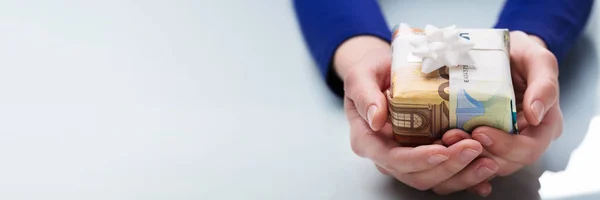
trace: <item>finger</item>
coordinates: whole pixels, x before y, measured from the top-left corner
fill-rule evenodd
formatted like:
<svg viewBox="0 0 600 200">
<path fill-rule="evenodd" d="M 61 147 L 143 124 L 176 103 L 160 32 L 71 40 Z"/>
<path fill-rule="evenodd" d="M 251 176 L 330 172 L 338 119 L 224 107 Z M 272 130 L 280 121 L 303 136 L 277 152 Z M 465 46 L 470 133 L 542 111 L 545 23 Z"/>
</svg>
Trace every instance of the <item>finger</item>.
<svg viewBox="0 0 600 200">
<path fill-rule="evenodd" d="M 555 104 L 558 98 L 558 71 L 557 62 L 553 54 L 545 49 L 541 48 L 536 51 L 533 51 L 530 56 L 523 57 L 523 61 L 525 76 L 527 79 L 527 87 L 523 99 L 523 108 L 528 122 L 533 125 L 537 125 L 541 122 L 547 111 L 550 108 Z"/>
<path fill-rule="evenodd" d="M 354 105 L 348 105 L 348 116 L 354 116 L 349 118 L 351 133 L 351 146 L 353 151 L 358 155 L 362 157 L 366 157 L 372 160 L 379 166 L 392 173 L 409 173 L 428 169 L 435 166 L 448 159 L 450 151 L 442 145 L 425 145 L 414 148 L 408 147 L 398 147 L 396 142 L 380 132 L 376 132 L 369 129 L 365 121 L 361 119 L 352 107 Z"/>
<path fill-rule="evenodd" d="M 491 184 L 487 181 L 484 181 L 468 189 L 468 191 L 479 195 L 483 197 L 486 197 L 490 195 L 492 190 Z"/>
<path fill-rule="evenodd" d="M 446 161 L 439 165 L 427 170 L 414 173 L 401 175 L 399 179 L 415 188 L 422 190 L 427 190 L 456 174 L 462 170 L 473 160 L 481 154 L 482 150 L 482 146 L 477 142 L 470 139 L 459 141 L 459 142 L 449 147 L 451 157 Z"/>
<path fill-rule="evenodd" d="M 350 141 L 353 152 L 357 155 L 361 157 L 365 157 L 369 158 L 373 155 L 386 154 L 394 147 L 399 145 L 389 138 L 391 137 L 386 136 L 380 132 L 378 132 L 371 130 L 366 122 L 362 118 L 358 113 L 354 104 L 349 98 L 345 98 L 344 105 L 346 111 L 346 115 L 349 122 L 350 128 Z"/>
<path fill-rule="evenodd" d="M 386 175 L 391 175 L 391 173 L 387 170 L 383 168 L 378 165 L 375 165 L 378 171 L 383 174 Z"/>
<path fill-rule="evenodd" d="M 433 191 L 438 194 L 448 194 L 459 191 L 465 190 L 478 184 L 485 181 L 496 173 L 499 168 L 498 164 L 493 160 L 489 158 L 479 158 L 470 164 L 463 170 L 449 179 L 445 181 L 433 188 Z"/>
<path fill-rule="evenodd" d="M 500 168 L 497 171 L 494 176 L 491 177 L 487 180 L 490 180 L 496 176 L 496 175 L 501 176 L 505 176 L 509 175 L 513 173 L 524 166 L 523 164 L 516 163 L 497 156 L 491 153 L 484 148 L 483 152 L 482 152 L 480 157 L 490 158 L 491 159 L 495 161 Z"/>
<path fill-rule="evenodd" d="M 522 112 L 518 112 L 517 115 L 517 129 L 519 130 L 523 130 L 527 129 L 528 125 L 529 125 L 525 117 L 525 114 Z"/>
<path fill-rule="evenodd" d="M 405 174 L 427 170 L 437 166 L 449 159 L 450 150 L 442 145 L 431 144 L 433 145 L 425 145 L 414 147 L 397 147 L 393 148 L 386 154 L 374 155 L 373 158 L 376 162 L 389 171 L 399 174 Z"/>
<path fill-rule="evenodd" d="M 349 99 L 353 102 L 361 117 L 368 123 L 372 130 L 377 131 L 382 128 L 386 122 L 388 113 L 387 106 L 387 100 L 383 92 L 384 85 L 381 80 L 387 79 L 385 73 L 389 74 L 389 62 L 385 63 L 358 63 L 358 66 L 346 78 L 344 86 L 345 93 Z M 376 66 L 378 65 L 384 65 L 382 66 Z"/>
<path fill-rule="evenodd" d="M 379 132 L 380 132 L 387 138 L 393 139 L 393 128 L 391 122 L 386 122 L 384 126 L 383 126 Z"/>
<path fill-rule="evenodd" d="M 505 159 L 509 161 L 527 165 L 535 163 L 548 146 L 552 138 L 553 126 L 547 125 L 541 125 L 539 126 L 531 126 L 524 130 L 521 135 L 510 134 L 500 130 L 489 127 L 480 127 L 474 130 L 472 136 L 473 138 L 481 143 L 487 151 L 498 157 Z"/>
<path fill-rule="evenodd" d="M 506 176 L 510 175 L 520 169 L 524 167 L 524 165 L 519 163 L 513 162 L 497 156 L 484 149 L 480 157 L 484 157 L 489 158 L 493 160 L 497 163 L 498 166 L 501 166 L 497 171 L 494 176 L 490 177 L 488 181 L 492 179 L 496 176 Z"/>
<path fill-rule="evenodd" d="M 471 137 L 469 134 L 459 129 L 451 129 L 443 134 L 442 139 L 443 143 L 447 145 L 452 145 L 462 140 L 466 139 L 470 139 Z"/>
<path fill-rule="evenodd" d="M 485 149 L 495 156 L 502 158 L 511 162 L 525 163 L 529 164 L 533 157 L 537 157 L 534 154 L 537 148 L 537 142 L 532 138 L 521 135 L 513 135 L 497 129 L 489 127 L 479 127 L 474 130 L 472 137 L 483 145 Z"/>
</svg>

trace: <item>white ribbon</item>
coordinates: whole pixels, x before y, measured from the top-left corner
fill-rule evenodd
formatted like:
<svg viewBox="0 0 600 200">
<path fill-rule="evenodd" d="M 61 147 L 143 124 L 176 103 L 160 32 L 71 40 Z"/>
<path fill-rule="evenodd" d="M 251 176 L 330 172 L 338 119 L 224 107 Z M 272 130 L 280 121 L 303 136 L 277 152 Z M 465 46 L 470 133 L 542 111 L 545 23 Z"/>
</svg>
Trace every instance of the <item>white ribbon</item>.
<svg viewBox="0 0 600 200">
<path fill-rule="evenodd" d="M 473 42 L 464 38 L 460 37 L 459 32 L 454 25 L 440 29 L 431 25 L 427 25 L 425 28 L 425 37 L 410 37 L 409 43 L 413 48 L 411 52 L 412 54 L 422 60 L 422 73 L 430 73 L 444 66 L 451 67 L 455 67 L 461 65 L 473 65 L 473 60 L 469 52 L 475 44 Z M 410 31 L 410 27 L 406 24 L 401 24 L 401 31 L 407 30 Z"/>
</svg>

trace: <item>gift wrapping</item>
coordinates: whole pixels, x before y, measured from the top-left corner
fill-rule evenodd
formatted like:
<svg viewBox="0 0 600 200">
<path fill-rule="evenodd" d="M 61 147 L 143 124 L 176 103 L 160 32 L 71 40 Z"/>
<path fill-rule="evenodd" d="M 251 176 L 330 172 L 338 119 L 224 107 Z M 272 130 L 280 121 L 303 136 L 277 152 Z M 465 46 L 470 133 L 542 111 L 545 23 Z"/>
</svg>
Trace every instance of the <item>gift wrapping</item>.
<svg viewBox="0 0 600 200">
<path fill-rule="evenodd" d="M 469 133 L 474 129 L 480 126 L 488 126 L 499 129 L 511 134 L 517 134 L 515 96 L 511 77 L 509 53 L 509 31 L 504 29 L 456 29 L 452 27 L 445 29 L 440 29 L 428 27 L 424 30 L 413 28 L 403 25 L 393 31 L 392 49 L 391 82 L 390 88 L 387 93 L 391 121 L 395 140 L 403 146 L 414 146 L 430 144 L 442 137 L 443 133 L 450 129 L 461 129 Z"/>
</svg>

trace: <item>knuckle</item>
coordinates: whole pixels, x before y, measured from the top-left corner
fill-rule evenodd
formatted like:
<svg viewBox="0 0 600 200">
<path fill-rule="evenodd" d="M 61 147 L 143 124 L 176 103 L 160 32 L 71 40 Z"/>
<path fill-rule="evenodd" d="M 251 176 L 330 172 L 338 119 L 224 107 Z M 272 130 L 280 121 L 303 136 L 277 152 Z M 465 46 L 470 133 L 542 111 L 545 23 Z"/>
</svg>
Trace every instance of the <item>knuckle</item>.
<svg viewBox="0 0 600 200">
<path fill-rule="evenodd" d="M 544 48 L 539 47 L 535 46 L 529 46 L 527 53 L 528 56 L 535 56 L 535 58 L 549 59 L 554 56 L 551 52 Z"/>
<path fill-rule="evenodd" d="M 357 134 L 354 134 L 351 138 L 351 148 L 354 153 L 360 157 L 365 157 L 365 152 L 360 143 L 360 137 L 357 136 Z"/>
<path fill-rule="evenodd" d="M 553 70 L 558 71 L 558 61 L 555 55 L 550 51 L 544 48 L 542 48 L 537 51 L 536 52 L 534 56 L 544 59 L 551 65 L 547 67 L 551 67 Z"/>
<path fill-rule="evenodd" d="M 550 51 L 546 49 L 542 49 L 542 51 L 539 51 L 539 55 L 546 59 L 552 63 L 557 63 L 557 60 L 555 55 Z"/>
<path fill-rule="evenodd" d="M 554 90 L 557 95 L 558 93 L 559 85 L 557 77 L 548 77 L 546 80 L 545 85 L 546 83 L 546 87 L 548 87 L 553 90 Z"/>
<path fill-rule="evenodd" d="M 357 103 L 357 107 L 364 106 L 367 102 L 368 95 L 367 91 L 363 90 L 359 90 L 361 91 L 356 91 L 355 96 L 355 102 Z"/>
</svg>

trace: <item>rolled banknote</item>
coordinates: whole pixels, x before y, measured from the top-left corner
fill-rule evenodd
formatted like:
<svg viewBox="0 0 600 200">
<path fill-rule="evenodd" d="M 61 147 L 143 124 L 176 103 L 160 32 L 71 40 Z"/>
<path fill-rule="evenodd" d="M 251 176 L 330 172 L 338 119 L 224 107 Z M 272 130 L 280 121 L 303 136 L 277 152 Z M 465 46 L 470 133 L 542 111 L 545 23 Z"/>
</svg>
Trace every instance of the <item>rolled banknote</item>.
<svg viewBox="0 0 600 200">
<path fill-rule="evenodd" d="M 424 30 L 401 26 L 394 30 L 392 45 L 391 86 L 387 93 L 389 105 L 390 116 L 395 140 L 404 146 L 415 146 L 429 144 L 442 137 L 443 133 L 450 129 L 456 128 L 469 132 L 480 126 L 490 126 L 514 134 L 518 133 L 516 122 L 516 107 L 514 91 L 512 84 L 509 55 L 509 37 L 508 30 L 500 29 L 458 29 L 448 34 L 455 34 L 462 40 L 468 40 L 472 44 L 466 52 L 464 58 L 453 57 L 446 57 L 441 61 L 431 61 L 443 64 L 437 69 L 432 70 L 430 65 L 427 72 L 423 67 L 425 60 L 417 55 L 419 51 L 414 45 L 415 41 L 424 41 L 428 37 Z M 429 48 L 434 49 L 441 44 L 431 44 Z M 442 53 L 427 50 L 433 52 L 439 58 Z M 458 63 L 452 66 L 443 65 L 445 63 Z M 451 54 L 446 52 L 442 54 Z"/>
</svg>

